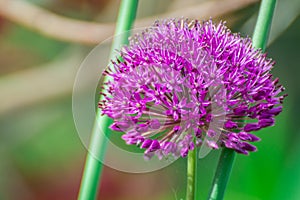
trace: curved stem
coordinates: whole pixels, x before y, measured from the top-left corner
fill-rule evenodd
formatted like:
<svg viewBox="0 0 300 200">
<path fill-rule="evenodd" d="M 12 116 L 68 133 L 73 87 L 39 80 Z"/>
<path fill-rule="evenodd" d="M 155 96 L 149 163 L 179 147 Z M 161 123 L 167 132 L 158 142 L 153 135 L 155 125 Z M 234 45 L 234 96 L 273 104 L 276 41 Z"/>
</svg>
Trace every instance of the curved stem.
<svg viewBox="0 0 300 200">
<path fill-rule="evenodd" d="M 196 170 L 197 156 L 196 147 L 194 150 L 190 151 L 189 150 L 187 161 L 187 181 L 186 196 L 186 200 L 194 200 L 195 198 L 196 179 Z"/>
<path fill-rule="evenodd" d="M 108 127 L 111 121 L 107 116 L 101 116 L 100 112 L 101 111 L 97 110 L 96 117 L 94 124 L 90 141 L 90 145 L 88 151 L 84 170 L 79 193 L 78 198 L 80 200 L 91 200 L 96 199 L 101 175 L 103 167 L 102 163 L 104 159 L 108 138 L 110 134 L 110 130 Z M 122 45 L 128 43 L 128 37 L 130 34 L 129 30 L 130 30 L 134 21 L 137 9 L 138 0 L 122 0 L 120 6 L 115 33 L 117 36 L 114 40 L 111 49 L 110 59 L 114 58 L 114 51 Z"/>
<path fill-rule="evenodd" d="M 225 148 L 223 148 L 215 174 L 211 190 L 209 196 L 208 200 L 221 200 L 223 199 L 227 183 L 229 179 L 234 160 L 235 154 L 234 150 Z M 260 49 L 265 50 L 269 33 L 276 4 L 276 0 L 262 0 L 257 21 L 253 35 L 253 46 Z"/>
</svg>

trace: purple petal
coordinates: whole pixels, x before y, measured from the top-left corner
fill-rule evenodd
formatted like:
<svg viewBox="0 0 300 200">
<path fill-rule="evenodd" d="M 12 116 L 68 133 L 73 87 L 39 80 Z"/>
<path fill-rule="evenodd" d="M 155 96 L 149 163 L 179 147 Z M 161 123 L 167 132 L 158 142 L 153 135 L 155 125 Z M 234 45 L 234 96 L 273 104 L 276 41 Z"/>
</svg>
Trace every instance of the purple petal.
<svg viewBox="0 0 300 200">
<path fill-rule="evenodd" d="M 180 130 L 182 128 L 178 125 L 177 125 L 175 126 L 174 126 L 173 130 L 176 132 Z"/>
<path fill-rule="evenodd" d="M 186 146 L 185 148 L 182 148 L 180 152 L 180 154 L 182 157 L 186 157 L 188 154 L 189 150 Z"/>
<path fill-rule="evenodd" d="M 264 91 L 259 91 L 259 92 L 253 95 L 253 98 L 255 101 L 259 101 L 265 98 L 266 92 Z"/>
<path fill-rule="evenodd" d="M 278 106 L 280 107 L 273 108 L 267 111 L 269 114 L 272 114 L 276 116 L 277 115 L 281 112 L 282 112 L 282 106 Z"/>
<path fill-rule="evenodd" d="M 234 114 L 238 116 L 245 116 L 247 111 L 247 107 L 245 106 L 241 107 L 239 107 L 234 109 Z"/>
<path fill-rule="evenodd" d="M 235 150 L 238 154 L 239 153 L 246 155 L 249 155 L 249 152 L 248 151 L 241 148 L 235 148 Z"/>
<path fill-rule="evenodd" d="M 174 151 L 176 148 L 176 144 L 175 144 L 171 142 L 165 142 L 163 146 L 162 147 L 164 154 L 166 155 L 170 153 L 174 152 Z"/>
<path fill-rule="evenodd" d="M 229 141 L 225 141 L 224 143 L 225 147 L 232 149 L 238 148 L 237 147 L 236 143 Z"/>
<path fill-rule="evenodd" d="M 148 131 L 148 129 L 149 125 L 147 124 L 138 124 L 136 128 L 136 132 L 137 130 L 140 134 L 141 133 Z"/>
<path fill-rule="evenodd" d="M 207 131 L 207 136 L 212 138 L 213 137 L 217 136 L 216 135 L 216 132 L 213 130 L 211 129 Z"/>
<path fill-rule="evenodd" d="M 174 121 L 177 121 L 179 118 L 178 112 L 176 111 L 173 112 L 173 117 Z"/>
<path fill-rule="evenodd" d="M 241 147 L 239 148 L 245 149 L 243 150 L 254 152 L 252 151 L 257 151 L 257 148 L 255 146 L 245 142 L 243 142 L 239 145 Z"/>
<path fill-rule="evenodd" d="M 153 151 L 160 149 L 160 144 L 157 140 L 153 140 L 153 141 L 149 148 L 148 149 L 150 152 Z"/>
<path fill-rule="evenodd" d="M 255 124 L 249 123 L 245 125 L 244 130 L 246 132 L 256 131 L 261 129 L 261 127 L 257 124 Z"/>
<path fill-rule="evenodd" d="M 199 138 L 203 137 L 202 136 L 202 132 L 201 129 L 197 128 L 195 128 L 194 132 L 196 137 Z"/>
<path fill-rule="evenodd" d="M 145 152 L 144 155 L 144 159 L 147 161 L 151 159 L 154 155 L 156 153 L 152 152 Z"/>
<path fill-rule="evenodd" d="M 228 140 L 232 142 L 239 142 L 239 139 L 237 134 L 235 133 L 229 133 L 228 135 L 227 133 Z"/>
<path fill-rule="evenodd" d="M 173 110 L 169 110 L 165 111 L 165 114 L 168 116 L 173 115 Z"/>
<path fill-rule="evenodd" d="M 176 106 L 179 102 L 179 100 L 176 94 L 174 92 L 173 97 L 173 102 Z"/>
<path fill-rule="evenodd" d="M 244 132 L 241 132 L 237 135 L 241 140 L 253 142 L 258 141 L 260 141 L 260 138 L 252 134 Z"/>
<path fill-rule="evenodd" d="M 147 139 L 142 143 L 141 148 L 149 148 L 150 146 L 153 142 L 151 139 Z"/>
<path fill-rule="evenodd" d="M 187 99 L 186 98 L 182 98 L 178 105 L 180 108 L 187 106 L 186 105 L 186 101 Z"/>
<path fill-rule="evenodd" d="M 225 123 L 224 127 L 227 129 L 234 129 L 238 127 L 236 122 L 234 122 L 229 120 Z"/>
<path fill-rule="evenodd" d="M 160 121 L 157 119 L 152 119 L 149 124 L 150 128 L 153 129 L 159 129 L 161 125 Z"/>
<path fill-rule="evenodd" d="M 194 150 L 195 146 L 194 142 L 190 142 L 188 149 L 191 151 Z"/>
<path fill-rule="evenodd" d="M 219 147 L 215 141 L 209 141 L 208 139 L 207 144 L 208 146 L 214 149 L 219 149 Z"/>
<path fill-rule="evenodd" d="M 275 121 L 273 118 L 269 118 L 271 119 L 260 119 L 258 124 L 260 124 L 258 125 L 262 128 L 274 125 Z"/>
</svg>

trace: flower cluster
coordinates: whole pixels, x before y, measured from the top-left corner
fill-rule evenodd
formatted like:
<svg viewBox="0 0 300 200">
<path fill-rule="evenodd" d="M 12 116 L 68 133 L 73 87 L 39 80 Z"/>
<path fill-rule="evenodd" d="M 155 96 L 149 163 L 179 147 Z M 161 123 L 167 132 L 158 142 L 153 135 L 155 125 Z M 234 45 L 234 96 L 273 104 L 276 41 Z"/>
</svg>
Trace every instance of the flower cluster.
<svg viewBox="0 0 300 200">
<path fill-rule="evenodd" d="M 253 47 L 249 38 L 243 38 L 238 34 L 231 33 L 224 23 L 214 24 L 211 20 L 203 22 L 184 19 L 172 19 L 155 22 L 153 26 L 130 38 L 130 44 L 120 50 L 120 59 L 116 59 L 103 74 L 112 78 L 105 85 L 107 89 L 103 99 L 99 104 L 102 112 L 115 120 L 110 129 L 123 132 L 122 138 L 129 144 L 137 145 L 145 149 L 145 155 L 148 159 L 155 154 L 160 158 L 169 154 L 184 157 L 197 146 L 204 145 L 217 149 L 223 146 L 233 149 L 238 153 L 247 154 L 257 148 L 248 142 L 259 141 L 258 137 L 250 133 L 275 124 L 273 118 L 283 110 L 281 105 L 285 95 L 280 95 L 284 88 L 278 84 L 278 79 L 273 79 L 270 71 L 275 63 L 259 50 Z"/>
</svg>

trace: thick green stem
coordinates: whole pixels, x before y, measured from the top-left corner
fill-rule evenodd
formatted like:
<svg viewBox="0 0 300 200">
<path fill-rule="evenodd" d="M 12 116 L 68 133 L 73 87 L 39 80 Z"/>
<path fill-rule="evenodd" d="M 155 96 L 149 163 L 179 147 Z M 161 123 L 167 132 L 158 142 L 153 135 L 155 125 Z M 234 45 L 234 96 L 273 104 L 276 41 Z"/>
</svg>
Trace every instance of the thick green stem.
<svg viewBox="0 0 300 200">
<path fill-rule="evenodd" d="M 188 154 L 187 163 L 187 181 L 186 196 L 186 200 L 194 200 L 195 198 L 196 179 L 196 170 L 197 156 L 196 147 L 194 150 L 189 152 Z"/>
<path fill-rule="evenodd" d="M 208 200 L 223 200 L 227 182 L 228 182 L 236 153 L 232 149 L 223 148 L 215 174 L 211 190 L 209 196 Z M 257 21 L 253 35 L 253 46 L 260 49 L 265 50 L 269 33 L 276 4 L 276 0 L 262 0 Z"/>
<path fill-rule="evenodd" d="M 222 200 L 224 195 L 225 191 L 230 175 L 234 160 L 235 156 L 235 152 L 231 149 L 223 148 L 220 156 L 218 165 L 216 170 L 215 175 L 209 197 L 208 199 L 211 200 Z"/>
<path fill-rule="evenodd" d="M 105 116 L 101 116 L 99 110 L 97 110 L 96 117 L 93 130 L 91 135 L 90 144 L 88 151 L 84 170 L 79 193 L 78 198 L 80 200 L 91 200 L 96 199 L 101 175 L 103 167 L 102 163 L 104 159 L 107 143 L 107 138 L 110 134 L 108 127 L 111 122 L 109 118 Z M 138 0 L 122 0 L 120 6 L 119 13 L 117 21 L 115 33 L 115 37 L 112 44 L 111 51 L 110 59 L 113 59 L 114 55 L 115 55 L 114 50 L 118 48 L 122 45 L 128 43 L 128 37 L 130 34 L 129 30 L 130 30 L 134 21 L 137 9 Z M 104 132 L 100 132 L 101 128 L 102 128 Z"/>
</svg>

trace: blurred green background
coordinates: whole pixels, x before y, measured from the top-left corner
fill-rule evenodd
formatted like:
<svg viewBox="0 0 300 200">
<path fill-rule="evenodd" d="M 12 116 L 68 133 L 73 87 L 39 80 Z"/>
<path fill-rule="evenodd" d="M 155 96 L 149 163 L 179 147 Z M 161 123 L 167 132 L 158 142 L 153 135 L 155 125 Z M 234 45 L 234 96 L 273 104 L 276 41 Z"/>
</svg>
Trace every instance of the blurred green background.
<svg viewBox="0 0 300 200">
<path fill-rule="evenodd" d="M 80 183 L 86 152 L 76 132 L 72 114 L 72 89 L 76 73 L 84 58 L 98 42 L 67 41 L 52 34 L 46 34 L 15 18 L 7 12 L 15 5 L 13 0 L 0 0 L 0 131 L 0 200 L 21 200 L 54 200 L 76 199 Z M 300 59 L 300 0 L 279 0 L 273 24 L 268 53 L 277 63 L 273 73 L 287 89 L 288 96 L 284 103 L 284 112 L 277 118 L 276 126 L 257 132 L 263 140 L 257 144 L 259 151 L 248 156 L 238 155 L 233 170 L 226 194 L 225 199 L 264 200 L 284 199 L 291 200 L 300 200 L 300 130 L 298 124 L 300 109 L 298 105 L 300 101 L 299 67 Z M 185 199 L 185 183 L 186 159 L 179 159 L 167 168 L 147 174 L 132 174 L 124 173 L 105 167 L 99 192 L 99 199 L 106 200 L 154 200 L 174 200 Z M 153 0 L 140 0 L 138 18 L 141 22 L 139 26 L 147 25 L 145 17 L 153 16 L 150 20 L 170 14 L 180 17 L 185 15 L 200 19 L 211 17 L 225 20 L 234 31 L 251 36 L 259 6 L 258 1 L 252 0 L 223 0 L 227 6 L 218 7 L 221 1 L 215 0 Z M 105 24 L 113 23 L 116 18 L 119 0 L 32 0 L 30 1 L 21 1 L 63 17 Z M 198 169 L 199 173 L 198 182 L 199 192 L 198 199 L 206 199 L 217 161 L 219 152 L 215 151 L 200 161 Z M 52 25 L 45 14 L 31 23 L 51 29 Z M 25 19 L 31 11 L 24 8 L 17 13 L 20 19 Z M 88 35 L 90 29 L 78 30 L 77 34 Z M 190 8 L 199 8 L 199 13 L 192 13 Z M 71 27 L 60 27 L 60 33 Z M 100 33 L 107 33 L 105 26 Z M 100 56 L 99 59 L 107 59 Z"/>
</svg>

